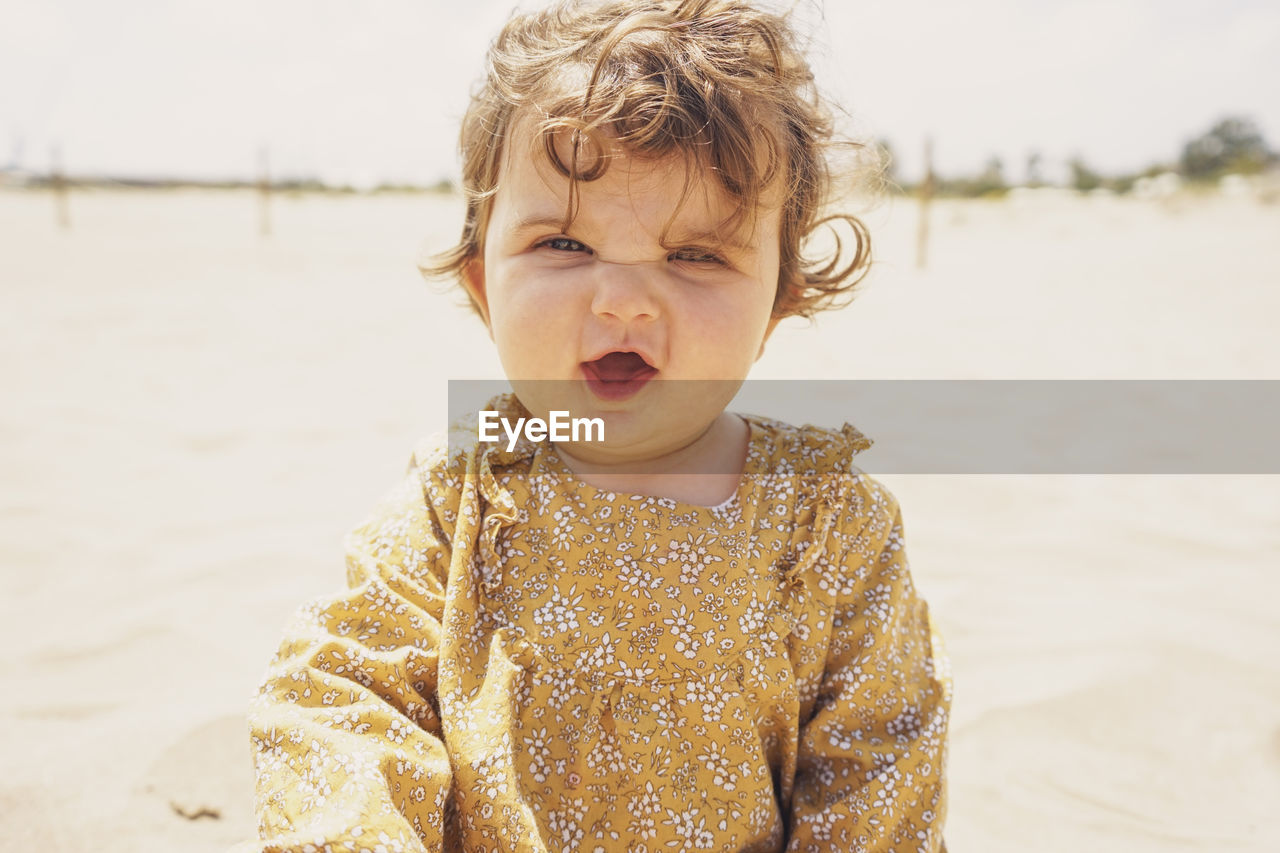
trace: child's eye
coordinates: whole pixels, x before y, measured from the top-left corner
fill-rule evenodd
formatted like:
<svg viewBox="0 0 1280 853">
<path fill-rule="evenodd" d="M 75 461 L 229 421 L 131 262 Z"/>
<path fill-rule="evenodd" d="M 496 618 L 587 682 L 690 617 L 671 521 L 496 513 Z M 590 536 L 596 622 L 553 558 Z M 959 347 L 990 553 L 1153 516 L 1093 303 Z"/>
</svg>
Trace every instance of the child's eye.
<svg viewBox="0 0 1280 853">
<path fill-rule="evenodd" d="M 559 252 L 568 252 L 572 253 L 583 252 L 591 252 L 586 246 L 578 241 L 565 237 L 556 237 L 543 240 L 536 244 L 536 248 L 544 248 Z"/>
<path fill-rule="evenodd" d="M 669 256 L 669 260 L 693 265 L 713 267 L 724 267 L 728 264 L 721 256 L 711 251 L 694 247 L 689 247 L 675 250 Z"/>
</svg>

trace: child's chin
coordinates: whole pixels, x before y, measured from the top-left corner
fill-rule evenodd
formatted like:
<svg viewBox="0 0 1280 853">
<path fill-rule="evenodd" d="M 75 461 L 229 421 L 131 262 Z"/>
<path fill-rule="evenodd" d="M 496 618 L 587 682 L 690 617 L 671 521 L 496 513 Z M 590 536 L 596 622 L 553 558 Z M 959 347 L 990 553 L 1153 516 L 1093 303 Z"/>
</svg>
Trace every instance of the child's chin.
<svg viewBox="0 0 1280 853">
<path fill-rule="evenodd" d="M 682 450 L 704 433 L 710 424 L 690 419 L 672 419 L 651 408 L 642 407 L 635 410 L 606 412 L 599 415 L 604 423 L 604 441 L 582 441 L 557 443 L 573 458 L 586 464 L 660 471 L 664 473 L 691 473 L 686 471 L 671 470 L 669 456 Z"/>
</svg>

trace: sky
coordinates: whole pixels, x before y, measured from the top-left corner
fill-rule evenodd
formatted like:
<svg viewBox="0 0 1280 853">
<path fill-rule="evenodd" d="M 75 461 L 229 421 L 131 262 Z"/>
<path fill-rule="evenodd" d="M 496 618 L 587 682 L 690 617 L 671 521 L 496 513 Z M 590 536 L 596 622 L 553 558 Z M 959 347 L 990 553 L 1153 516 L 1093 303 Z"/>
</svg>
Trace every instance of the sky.
<svg viewBox="0 0 1280 853">
<path fill-rule="evenodd" d="M 457 178 L 456 131 L 487 45 L 514 6 L 514 0 L 217 0 L 0 0 L 0 164 L 46 172 L 55 146 L 68 173 L 148 177 L 255 178 L 263 148 L 277 177 L 312 177 L 360 186 Z M 890 141 L 903 179 L 919 175 L 925 137 L 933 137 L 935 166 L 943 175 L 977 172 L 993 155 L 1001 158 L 1011 181 L 1023 178 L 1028 153 L 1039 151 L 1052 178 L 1073 155 L 1114 174 L 1176 159 L 1183 143 L 1228 114 L 1255 119 L 1273 148 L 1280 148 L 1280 4 L 1272 0 L 969 0 L 962 3 L 910 0 L 800 0 L 797 13 L 812 42 L 811 57 L 820 86 L 848 112 L 854 132 Z"/>
</svg>

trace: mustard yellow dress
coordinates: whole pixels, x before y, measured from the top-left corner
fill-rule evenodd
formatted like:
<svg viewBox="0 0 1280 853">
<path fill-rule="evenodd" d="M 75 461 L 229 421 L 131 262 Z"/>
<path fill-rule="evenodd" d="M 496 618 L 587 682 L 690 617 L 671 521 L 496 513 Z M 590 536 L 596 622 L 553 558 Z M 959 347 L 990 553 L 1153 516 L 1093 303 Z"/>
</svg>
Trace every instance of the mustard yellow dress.
<svg viewBox="0 0 1280 853">
<path fill-rule="evenodd" d="M 713 509 L 666 499 L 601 492 L 575 478 L 549 444 L 476 445 L 473 440 L 420 449 L 403 484 L 348 541 L 349 591 L 304 608 L 275 659 L 251 713 L 262 841 L 238 847 L 243 851 L 932 851 L 943 849 L 944 775 L 950 685 L 945 658 L 908 572 L 900 517 L 894 497 L 849 462 L 869 442 L 849 426 L 839 433 L 751 418 L 747 472 L 732 499 Z"/>
</svg>

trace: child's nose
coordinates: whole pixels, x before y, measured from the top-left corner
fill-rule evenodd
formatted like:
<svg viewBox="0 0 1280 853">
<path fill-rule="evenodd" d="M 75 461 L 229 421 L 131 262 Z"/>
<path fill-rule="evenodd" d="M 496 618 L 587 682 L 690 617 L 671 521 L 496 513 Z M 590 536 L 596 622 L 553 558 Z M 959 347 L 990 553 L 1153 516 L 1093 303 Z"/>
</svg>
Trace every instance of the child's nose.
<svg viewBox="0 0 1280 853">
<path fill-rule="evenodd" d="M 597 266 L 597 280 L 592 303 L 592 310 L 595 315 L 627 322 L 654 319 L 658 316 L 658 304 L 654 290 L 657 283 L 653 280 L 655 274 L 648 263 L 599 262 Z"/>
</svg>

